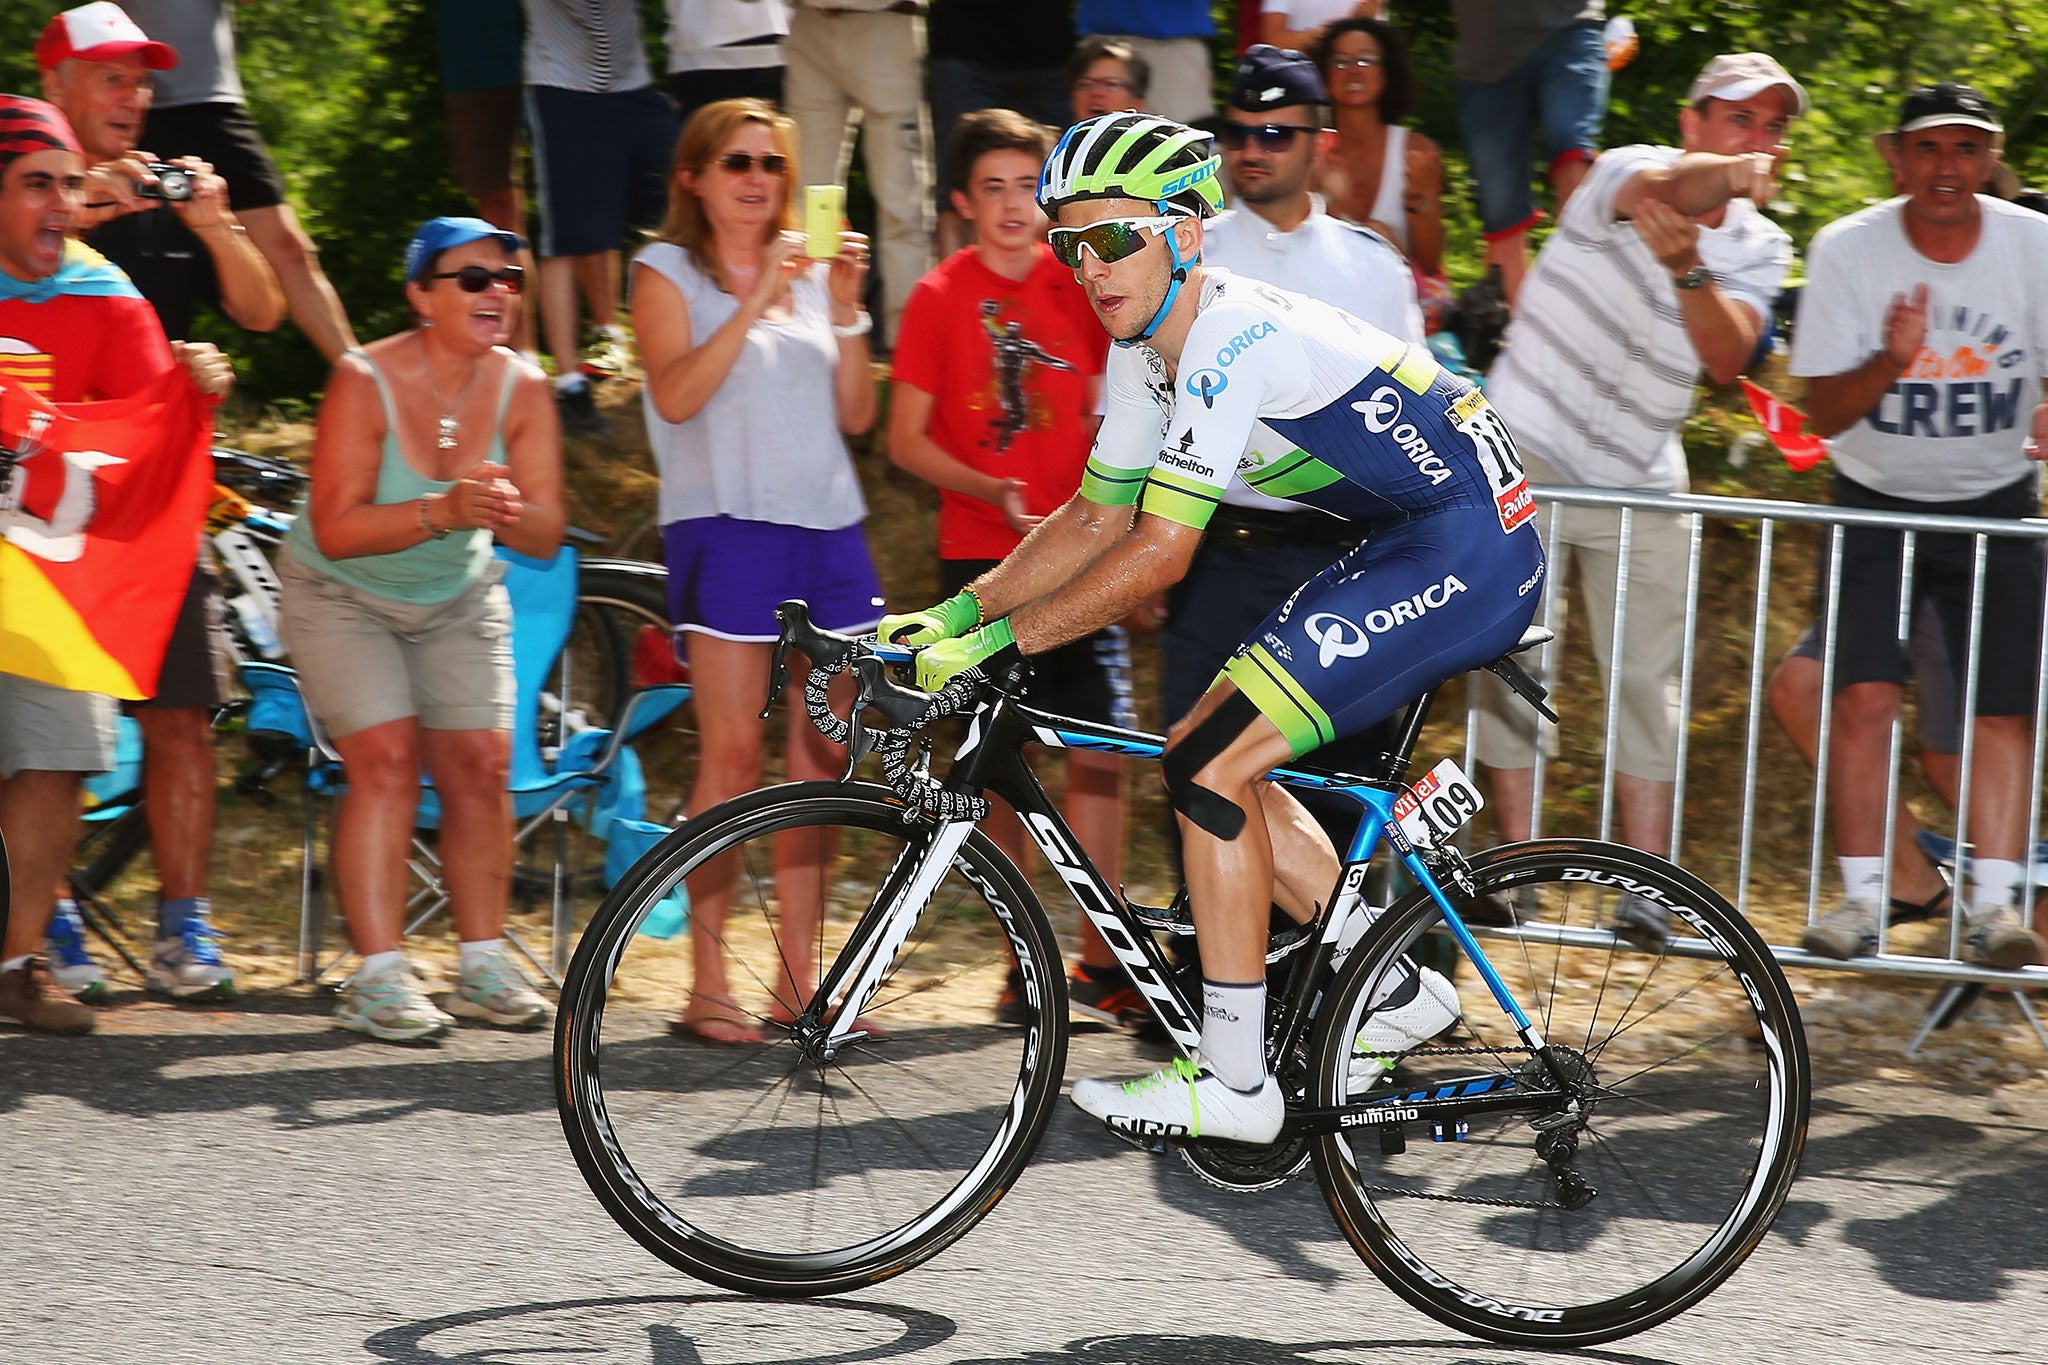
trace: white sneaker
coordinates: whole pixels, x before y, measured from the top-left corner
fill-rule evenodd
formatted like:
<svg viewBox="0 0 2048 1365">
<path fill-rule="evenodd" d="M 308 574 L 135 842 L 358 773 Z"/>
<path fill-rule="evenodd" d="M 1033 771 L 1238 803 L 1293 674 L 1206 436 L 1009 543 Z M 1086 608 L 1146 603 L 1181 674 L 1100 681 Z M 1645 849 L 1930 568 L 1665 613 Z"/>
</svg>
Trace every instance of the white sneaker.
<svg viewBox="0 0 2048 1365">
<path fill-rule="evenodd" d="M 1370 1090 L 1397 1066 L 1403 1056 L 1444 1032 L 1461 1018 L 1461 1007 L 1455 984 L 1431 968 L 1417 967 L 1417 991 L 1407 1003 L 1372 1011 L 1354 1038 L 1354 1055 L 1349 1062 L 1347 1091 L 1355 1095 Z"/>
<path fill-rule="evenodd" d="M 1077 1106 L 1118 1132 L 1141 1138 L 1195 1139 L 1212 1138 L 1266 1145 L 1279 1137 L 1286 1105 L 1278 1081 L 1269 1074 L 1258 1091 L 1248 1093 L 1233 1089 L 1197 1063 L 1182 1056 L 1152 1075 L 1127 1082 L 1088 1079 L 1075 1082 L 1071 1095 Z"/>
<path fill-rule="evenodd" d="M 452 1017 L 435 1006 L 409 968 L 402 963 L 366 977 L 360 972 L 346 983 L 334 1015 L 337 1025 L 384 1041 L 406 1043 L 437 1041 L 455 1025 Z"/>
<path fill-rule="evenodd" d="M 461 972 L 456 988 L 445 997 L 447 1011 L 452 1015 L 482 1020 L 495 1025 L 520 1029 L 539 1029 L 550 1021 L 550 1008 L 519 971 L 500 954 L 493 954 L 477 969 Z"/>
<path fill-rule="evenodd" d="M 2015 969 L 2042 963 L 2045 955 L 2043 938 L 2026 925 L 2013 906 L 1998 906 L 1988 910 L 1967 914 L 1962 949 L 1964 958 L 1971 962 L 1998 968 Z"/>
<path fill-rule="evenodd" d="M 223 936 L 202 915 L 192 915 L 178 937 L 156 939 L 145 982 L 145 989 L 189 1002 L 233 1000 L 236 994 L 235 972 L 224 961 L 215 943 Z"/>
</svg>

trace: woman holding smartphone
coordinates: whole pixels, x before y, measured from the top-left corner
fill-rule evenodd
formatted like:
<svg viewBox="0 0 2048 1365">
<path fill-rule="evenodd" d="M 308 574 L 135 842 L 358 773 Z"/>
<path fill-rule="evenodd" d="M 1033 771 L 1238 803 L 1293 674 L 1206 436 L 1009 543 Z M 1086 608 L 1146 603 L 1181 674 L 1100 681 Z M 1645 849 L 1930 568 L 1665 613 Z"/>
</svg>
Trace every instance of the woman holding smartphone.
<svg viewBox="0 0 2048 1365">
<path fill-rule="evenodd" d="M 805 598 L 816 625 L 850 634 L 871 630 L 881 617 L 882 595 L 860 525 L 866 510 L 844 436 L 866 432 L 877 416 L 865 311 L 861 310 L 869 251 L 864 235 L 841 231 L 806 255 L 806 234 L 799 230 L 794 124 L 762 100 L 736 99 L 707 104 L 693 115 L 679 140 L 670 177 L 668 214 L 654 241 L 634 258 L 631 299 L 647 378 L 642 402 L 661 480 L 660 500 L 671 617 L 691 679 L 700 735 L 698 770 L 687 809 L 691 815 L 760 786 L 765 722 L 761 719 L 780 600 Z M 746 1044 L 801 1012 L 816 984 L 807 978 L 817 924 L 819 864 L 832 853 L 811 836 L 792 833 L 776 844 L 784 975 L 779 983 L 729 983 L 721 942 L 736 869 L 710 866 L 690 879 L 693 986 L 675 1030 L 714 1043 Z M 836 777 L 845 760 L 791 704 L 786 751 L 789 780 Z M 802 661 L 790 659 L 800 690 Z"/>
</svg>

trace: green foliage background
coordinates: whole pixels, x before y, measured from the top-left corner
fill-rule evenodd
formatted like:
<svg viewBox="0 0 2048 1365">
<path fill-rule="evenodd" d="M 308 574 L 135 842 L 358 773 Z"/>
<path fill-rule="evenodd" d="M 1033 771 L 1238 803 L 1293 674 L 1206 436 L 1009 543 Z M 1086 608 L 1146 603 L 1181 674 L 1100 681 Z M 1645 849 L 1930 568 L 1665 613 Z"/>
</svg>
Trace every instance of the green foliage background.
<svg viewBox="0 0 2048 1365">
<path fill-rule="evenodd" d="M 1814 107 L 1796 127 L 1778 216 L 1802 246 L 1820 225 L 1886 193 L 1885 176 L 1868 138 L 1889 125 L 1904 91 L 1921 82 L 1955 77 L 1977 85 L 2006 114 L 2009 160 L 2027 183 L 2048 182 L 2048 45 L 2048 0 L 1841 0 L 1803 4 L 1780 0 L 1667 0 L 1647 6 L 1609 0 L 1610 12 L 1631 14 L 1642 37 L 1641 54 L 1614 79 L 1605 144 L 1675 139 L 1675 113 L 1694 74 L 1717 51 L 1756 49 L 1772 52 L 1806 85 Z M 448 171 L 431 25 L 424 0 L 258 0 L 235 6 L 240 60 L 251 109 L 286 175 L 293 197 L 362 338 L 376 337 L 404 325 L 397 265 L 410 230 L 426 217 L 467 207 Z M 1417 124 L 1446 148 L 1451 274 L 1461 282 L 1478 274 L 1479 246 L 1450 78 L 1453 35 L 1450 7 L 1439 0 L 1394 0 L 1393 15 L 1412 35 L 1420 88 Z M 325 368 L 293 327 L 256 337 L 209 318 L 201 331 L 238 357 L 244 399 L 290 409 L 311 402 Z M 38 91 L 31 44 L 56 5 L 0 5 L 0 91 Z M 1219 3 L 1219 72 L 1229 70 L 1235 4 Z M 640 0 L 657 73 L 663 22 L 660 0 Z"/>
</svg>

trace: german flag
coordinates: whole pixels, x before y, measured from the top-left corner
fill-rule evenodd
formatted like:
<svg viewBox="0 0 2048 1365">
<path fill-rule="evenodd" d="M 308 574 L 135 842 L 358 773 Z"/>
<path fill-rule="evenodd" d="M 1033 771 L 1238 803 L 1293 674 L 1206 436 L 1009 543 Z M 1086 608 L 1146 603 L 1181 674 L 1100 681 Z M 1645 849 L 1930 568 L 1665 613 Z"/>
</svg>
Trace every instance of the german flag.
<svg viewBox="0 0 2048 1365">
<path fill-rule="evenodd" d="M 167 371 L 156 383 L 120 401 L 60 405 L 47 402 L 0 362 L 0 670 L 66 688 L 137 700 L 153 695 L 170 633 L 195 561 L 210 488 L 211 404 L 178 367 Z"/>
</svg>

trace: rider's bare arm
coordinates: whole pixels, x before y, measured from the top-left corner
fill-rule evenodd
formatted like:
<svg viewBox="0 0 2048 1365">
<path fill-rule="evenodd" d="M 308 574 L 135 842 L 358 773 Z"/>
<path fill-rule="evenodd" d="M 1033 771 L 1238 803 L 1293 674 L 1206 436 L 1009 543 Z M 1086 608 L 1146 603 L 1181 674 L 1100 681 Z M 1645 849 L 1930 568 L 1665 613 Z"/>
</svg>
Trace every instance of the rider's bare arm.
<svg viewBox="0 0 2048 1365">
<path fill-rule="evenodd" d="M 1202 531 L 1141 511 L 1128 533 L 1109 544 L 1076 574 L 1046 594 L 1007 613 L 1019 648 L 1027 655 L 1041 653 L 1122 620 L 1156 594 L 1178 582 L 1185 575 L 1201 539 Z"/>
<path fill-rule="evenodd" d="M 1077 494 L 1041 522 L 1002 562 L 969 586 L 982 604 L 984 620 L 993 620 L 1047 595 L 1075 577 L 1133 529 L 1133 507 L 1104 505 Z M 1020 637 L 1020 647 L 1028 653 L 1047 646 L 1025 645 Z"/>
</svg>

